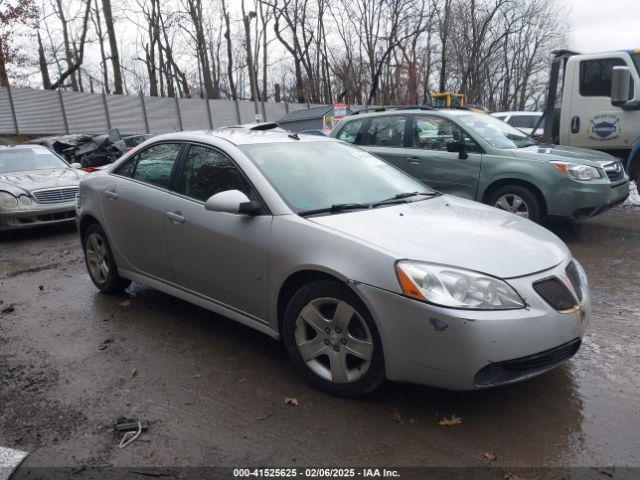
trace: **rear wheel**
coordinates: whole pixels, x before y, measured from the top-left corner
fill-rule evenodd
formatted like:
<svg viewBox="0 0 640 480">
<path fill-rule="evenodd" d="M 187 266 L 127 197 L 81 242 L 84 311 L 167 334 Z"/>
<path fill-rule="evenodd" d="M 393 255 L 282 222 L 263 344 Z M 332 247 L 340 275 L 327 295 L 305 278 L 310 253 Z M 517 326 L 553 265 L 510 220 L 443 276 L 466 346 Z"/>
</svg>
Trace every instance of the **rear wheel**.
<svg viewBox="0 0 640 480">
<path fill-rule="evenodd" d="M 337 282 L 327 281 L 318 281 L 301 288 L 291 299 L 285 311 L 282 334 L 284 342 L 290 357 L 297 369 L 309 382 L 320 389 L 336 395 L 351 397 L 361 396 L 371 392 L 384 380 L 384 364 L 382 352 L 382 344 L 374 322 L 368 310 L 358 297 L 347 287 Z"/>
<path fill-rule="evenodd" d="M 118 275 L 117 267 L 106 236 L 105 232 L 98 224 L 94 223 L 87 228 L 83 238 L 83 246 L 85 258 L 85 262 L 90 276 L 93 282 L 100 291 L 108 294 L 121 292 L 128 287 L 131 281 L 123 278 Z"/>
<path fill-rule="evenodd" d="M 536 222 L 542 221 L 542 208 L 538 199 L 533 191 L 526 187 L 518 185 L 507 185 L 496 190 L 491 196 L 489 200 L 490 205 Z"/>
</svg>

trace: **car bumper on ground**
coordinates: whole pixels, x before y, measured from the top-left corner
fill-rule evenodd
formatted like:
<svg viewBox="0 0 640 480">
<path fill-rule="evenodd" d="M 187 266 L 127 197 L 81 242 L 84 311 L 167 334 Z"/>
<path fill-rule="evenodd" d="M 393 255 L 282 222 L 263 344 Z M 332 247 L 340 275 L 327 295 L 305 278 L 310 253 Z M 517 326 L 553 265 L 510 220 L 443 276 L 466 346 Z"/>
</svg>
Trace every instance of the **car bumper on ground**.
<svg viewBox="0 0 640 480">
<path fill-rule="evenodd" d="M 591 310 L 588 286 L 582 286 L 582 299 L 577 310 L 571 313 L 561 313 L 553 308 L 533 290 L 532 283 L 555 275 L 573 291 L 566 273 L 567 262 L 538 274 L 507 280 L 527 302 L 527 308 L 517 310 L 499 311 L 462 310 L 438 307 L 410 299 L 401 295 L 364 284 L 359 284 L 355 287 L 370 309 L 378 326 L 383 344 L 386 373 L 389 380 L 409 382 L 456 390 L 470 390 L 511 383 L 530 378 L 558 366 L 572 356 L 579 348 Z"/>
<path fill-rule="evenodd" d="M 45 205 L 40 205 L 34 204 L 28 207 L 23 207 L 13 210 L 0 212 L 0 231 L 21 229 L 53 224 L 73 222 L 76 216 L 76 205 L 74 201 L 64 203 Z"/>
<path fill-rule="evenodd" d="M 615 183 L 610 183 L 606 181 L 598 182 L 576 182 L 572 180 L 566 180 L 572 184 L 564 188 L 557 189 L 552 200 L 547 202 L 549 206 L 548 214 L 581 219 L 590 218 L 602 213 L 624 202 L 629 195 L 629 178 Z"/>
</svg>

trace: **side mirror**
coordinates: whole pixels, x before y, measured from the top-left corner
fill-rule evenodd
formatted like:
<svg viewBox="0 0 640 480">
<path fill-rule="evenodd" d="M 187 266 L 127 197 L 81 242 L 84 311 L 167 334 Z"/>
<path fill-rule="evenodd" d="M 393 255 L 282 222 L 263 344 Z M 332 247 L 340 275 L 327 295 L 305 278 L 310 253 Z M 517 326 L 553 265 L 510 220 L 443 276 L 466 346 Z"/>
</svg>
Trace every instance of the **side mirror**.
<svg viewBox="0 0 640 480">
<path fill-rule="evenodd" d="M 251 201 L 249 199 L 246 195 L 238 190 L 228 190 L 211 196 L 205 203 L 205 209 L 211 211 L 221 212 L 233 214 L 241 214 L 253 216 L 260 213 L 261 207 L 259 203 Z"/>
<path fill-rule="evenodd" d="M 621 107 L 629 101 L 630 70 L 627 66 L 615 66 L 612 71 L 611 94 L 611 104 L 614 106 Z"/>
<path fill-rule="evenodd" d="M 70 164 L 70 167 L 74 169 L 81 169 L 82 167 L 81 163 L 75 162 Z"/>
<path fill-rule="evenodd" d="M 466 151 L 466 145 L 461 141 L 449 141 L 446 145 L 447 151 L 452 153 L 457 152 L 459 153 L 459 159 L 467 159 L 468 155 Z"/>
</svg>

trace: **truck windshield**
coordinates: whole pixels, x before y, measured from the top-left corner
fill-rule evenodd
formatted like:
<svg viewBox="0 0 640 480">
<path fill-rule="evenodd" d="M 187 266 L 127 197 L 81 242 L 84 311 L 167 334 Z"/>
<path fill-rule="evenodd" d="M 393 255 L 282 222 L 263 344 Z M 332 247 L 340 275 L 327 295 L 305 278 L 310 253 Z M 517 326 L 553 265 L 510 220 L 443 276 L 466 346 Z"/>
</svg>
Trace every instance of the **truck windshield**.
<svg viewBox="0 0 640 480">
<path fill-rule="evenodd" d="M 521 131 L 498 119 L 490 115 L 477 113 L 478 114 L 461 115 L 457 118 L 493 147 L 504 149 L 523 148 L 537 144 L 533 139 Z"/>
</svg>

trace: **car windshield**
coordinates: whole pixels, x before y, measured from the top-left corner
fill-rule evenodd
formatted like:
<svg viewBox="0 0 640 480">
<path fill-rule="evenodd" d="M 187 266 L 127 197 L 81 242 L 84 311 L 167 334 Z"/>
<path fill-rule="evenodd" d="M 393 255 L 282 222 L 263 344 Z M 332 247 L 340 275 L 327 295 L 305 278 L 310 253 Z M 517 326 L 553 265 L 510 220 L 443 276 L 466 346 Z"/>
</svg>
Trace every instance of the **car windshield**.
<svg viewBox="0 0 640 480">
<path fill-rule="evenodd" d="M 485 114 L 475 113 L 476 114 L 461 115 L 457 118 L 471 129 L 493 147 L 504 149 L 523 148 L 537 144 L 533 139 L 519 130 L 500 120 L 490 115 Z"/>
<path fill-rule="evenodd" d="M 15 172 L 50 169 L 60 169 L 69 168 L 69 165 L 47 149 L 43 148 L 19 148 L 13 149 L 0 150 L 0 174 Z"/>
<path fill-rule="evenodd" d="M 343 204 L 374 204 L 394 197 L 399 194 L 413 192 L 433 193 L 433 191 L 379 158 L 359 148 L 336 142 L 301 142 L 297 143 L 268 143 L 245 145 L 239 147 L 255 164 L 293 210 L 299 212 L 328 208 Z M 424 196 L 415 196 L 405 200 L 423 200 Z"/>
</svg>

